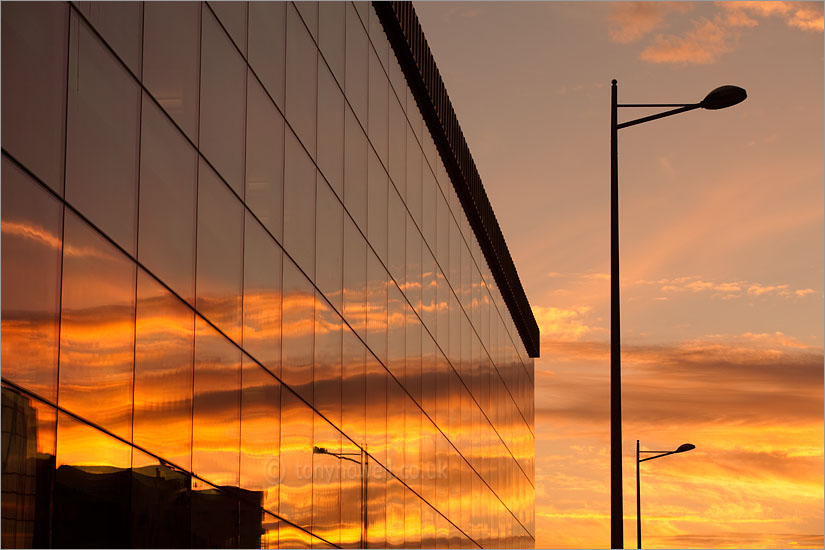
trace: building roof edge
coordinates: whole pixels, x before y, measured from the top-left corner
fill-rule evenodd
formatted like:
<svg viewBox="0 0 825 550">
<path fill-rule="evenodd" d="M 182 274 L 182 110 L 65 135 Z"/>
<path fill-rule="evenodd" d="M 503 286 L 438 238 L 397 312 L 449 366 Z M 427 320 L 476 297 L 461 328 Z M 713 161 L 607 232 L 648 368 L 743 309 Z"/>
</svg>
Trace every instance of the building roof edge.
<svg viewBox="0 0 825 550">
<path fill-rule="evenodd" d="M 529 356 L 538 358 L 540 351 L 540 331 L 500 227 L 484 188 L 443 82 L 412 4 L 408 1 L 373 1 L 372 3 L 443 161 L 455 190 L 475 234 Z"/>
</svg>

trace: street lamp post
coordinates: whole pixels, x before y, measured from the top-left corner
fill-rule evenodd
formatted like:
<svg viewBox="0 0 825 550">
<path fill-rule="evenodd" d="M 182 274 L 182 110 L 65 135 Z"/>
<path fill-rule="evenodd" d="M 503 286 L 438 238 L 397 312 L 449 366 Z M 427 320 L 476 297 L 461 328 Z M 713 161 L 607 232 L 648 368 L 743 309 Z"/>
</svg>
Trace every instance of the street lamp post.
<svg viewBox="0 0 825 550">
<path fill-rule="evenodd" d="M 361 509 L 361 543 L 360 548 L 366 548 L 368 519 L 367 510 L 367 496 L 369 468 L 368 462 L 369 456 L 363 449 L 358 453 L 353 453 L 333 452 L 323 447 L 313 446 L 313 454 L 323 454 L 335 457 L 341 460 L 348 460 L 361 466 L 361 481 L 360 496 L 362 504 Z M 359 460 L 355 460 L 352 456 L 359 456 Z"/>
<path fill-rule="evenodd" d="M 743 88 L 729 85 L 719 87 L 711 91 L 701 102 L 692 104 L 618 104 L 617 82 L 614 78 L 612 82 L 611 97 L 611 367 L 610 372 L 611 422 L 611 548 L 620 548 L 624 547 L 623 534 L 622 458 L 621 405 L 621 372 L 619 271 L 618 166 L 618 130 L 631 126 L 700 108 L 711 110 L 718 110 L 735 105 L 745 100 L 747 95 Z M 673 108 L 663 112 L 621 123 L 618 122 L 618 108 Z"/>
<path fill-rule="evenodd" d="M 640 495 L 640 463 L 646 461 L 678 453 L 686 452 L 695 449 L 695 445 L 687 443 L 681 445 L 676 450 L 670 451 L 640 451 L 640 444 L 637 439 L 636 452 L 636 485 L 637 507 L 636 515 L 637 523 L 637 548 L 642 549 L 641 526 L 641 513 L 640 506 L 641 502 Z M 649 457 L 644 459 L 640 459 L 640 453 L 658 453 L 657 456 Z"/>
</svg>

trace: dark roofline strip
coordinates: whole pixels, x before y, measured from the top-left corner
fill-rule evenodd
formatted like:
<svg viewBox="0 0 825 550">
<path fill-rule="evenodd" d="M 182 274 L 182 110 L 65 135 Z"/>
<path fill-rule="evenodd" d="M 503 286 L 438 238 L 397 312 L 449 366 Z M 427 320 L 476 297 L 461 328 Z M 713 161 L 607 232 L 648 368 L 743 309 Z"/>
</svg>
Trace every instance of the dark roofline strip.
<svg viewBox="0 0 825 550">
<path fill-rule="evenodd" d="M 469 222 L 475 233 L 488 264 L 530 357 L 538 357 L 540 350 L 540 335 L 538 326 L 504 238 L 486 193 L 443 82 L 411 2 L 403 1 L 373 1 L 374 7 L 440 154 Z"/>
</svg>

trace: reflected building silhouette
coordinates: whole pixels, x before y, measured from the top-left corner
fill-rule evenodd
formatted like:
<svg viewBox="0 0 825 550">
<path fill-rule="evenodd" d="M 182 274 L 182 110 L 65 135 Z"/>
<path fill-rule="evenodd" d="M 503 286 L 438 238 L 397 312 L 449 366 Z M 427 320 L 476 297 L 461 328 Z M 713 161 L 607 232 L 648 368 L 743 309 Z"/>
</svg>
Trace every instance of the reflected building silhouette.
<svg viewBox="0 0 825 550">
<path fill-rule="evenodd" d="M 535 545 L 533 358 L 538 355 L 538 327 L 411 4 L 402 2 L 156 2 L 150 3 L 22 2 L 2 4 L 2 547 L 527 548 Z"/>
</svg>

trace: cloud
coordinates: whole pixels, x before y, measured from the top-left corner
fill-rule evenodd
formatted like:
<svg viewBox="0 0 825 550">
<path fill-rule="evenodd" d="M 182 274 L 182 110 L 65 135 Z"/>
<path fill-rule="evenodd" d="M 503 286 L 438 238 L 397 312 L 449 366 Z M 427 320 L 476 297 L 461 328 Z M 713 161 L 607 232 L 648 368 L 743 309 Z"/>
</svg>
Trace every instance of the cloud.
<svg viewBox="0 0 825 550">
<path fill-rule="evenodd" d="M 819 2 L 746 1 L 728 2 L 715 2 L 713 13 L 692 20 L 690 28 L 684 31 L 666 35 L 660 33 L 653 37 L 640 54 L 641 59 L 653 63 L 712 64 L 721 56 L 735 49 L 742 31 L 758 27 L 763 19 L 780 18 L 790 27 L 813 32 L 822 32 L 825 25 L 823 15 L 823 4 Z M 654 31 L 668 26 L 668 17 L 674 13 L 687 13 L 693 6 L 678 8 L 679 3 L 652 3 L 630 3 L 616 7 L 610 19 L 609 35 L 614 42 L 626 44 L 640 41 Z"/>
<path fill-rule="evenodd" d="M 731 25 L 739 24 L 743 26 L 755 26 L 759 23 L 754 17 L 760 18 L 779 17 L 783 19 L 788 26 L 808 31 L 822 32 L 825 25 L 823 21 L 823 6 L 822 2 L 746 1 L 736 2 L 717 2 L 716 5 L 726 11 L 726 15 Z"/>
<path fill-rule="evenodd" d="M 800 421 L 821 423 L 823 400 L 823 349 L 808 346 L 781 333 L 765 334 L 746 333 L 738 336 L 723 335 L 665 345 L 623 345 L 623 387 L 625 418 L 628 422 L 646 426 L 728 423 L 763 425 Z M 579 342 L 547 342 L 543 348 L 548 360 L 558 371 L 565 364 L 579 366 L 565 371 L 563 376 L 537 377 L 537 393 L 550 396 L 537 406 L 536 417 L 559 424 L 582 424 L 603 423 L 606 405 L 599 400 L 607 397 L 608 377 L 606 365 L 610 350 L 607 342 L 583 341 Z"/>
<path fill-rule="evenodd" d="M 587 314 L 592 310 L 589 306 L 576 306 L 568 308 L 533 306 L 532 310 L 538 324 L 543 339 L 554 341 L 576 341 L 590 335 L 603 333 L 607 330 L 602 327 L 593 325 Z"/>
<path fill-rule="evenodd" d="M 802 533 L 796 534 L 755 533 L 749 532 L 720 532 L 718 533 L 666 535 L 646 535 L 646 540 L 650 541 L 650 545 L 654 547 L 687 548 L 823 548 L 823 535 Z"/>
<path fill-rule="evenodd" d="M 657 286 L 662 293 L 692 293 L 711 292 L 712 296 L 726 300 L 750 296 L 777 296 L 786 298 L 797 297 L 803 297 L 813 294 L 817 294 L 816 290 L 810 288 L 798 289 L 791 289 L 790 285 L 782 283 L 772 284 L 765 284 L 743 280 L 722 282 L 706 280 L 698 276 L 684 276 L 673 278 L 664 278 L 656 280 L 638 280 L 631 284 L 637 286 Z"/>
<path fill-rule="evenodd" d="M 707 64 L 715 62 L 718 57 L 732 50 L 738 36 L 734 33 L 720 20 L 713 21 L 705 18 L 695 19 L 693 29 L 682 36 L 673 35 L 667 36 L 658 35 L 650 46 L 643 50 L 640 56 L 643 60 L 655 63 L 672 63 Z"/>
<path fill-rule="evenodd" d="M 669 13 L 675 12 L 684 13 L 690 11 L 693 7 L 690 2 L 671 2 L 667 3 L 649 2 L 625 2 L 616 4 L 610 16 L 609 36 L 615 42 L 624 44 L 638 41 L 654 30 L 663 26 Z"/>
</svg>

